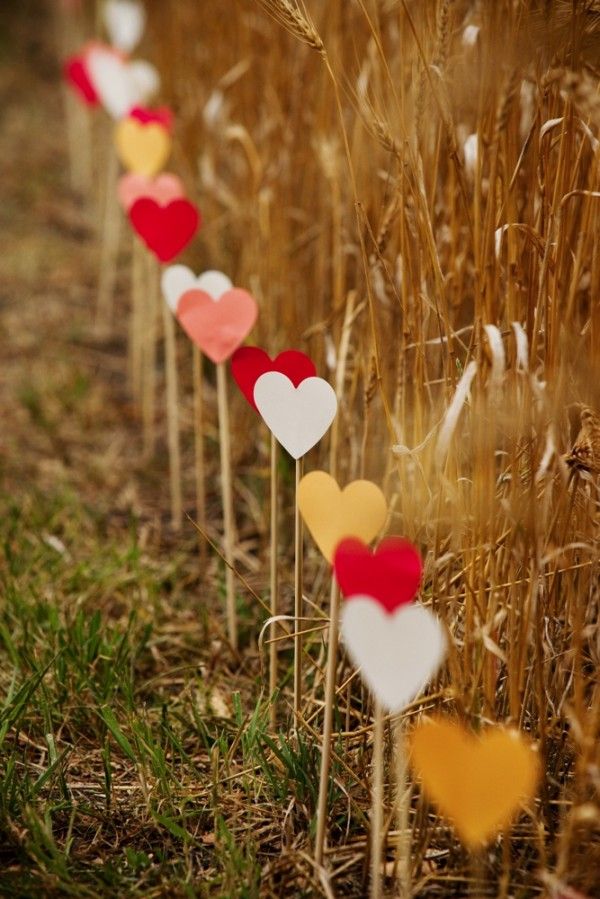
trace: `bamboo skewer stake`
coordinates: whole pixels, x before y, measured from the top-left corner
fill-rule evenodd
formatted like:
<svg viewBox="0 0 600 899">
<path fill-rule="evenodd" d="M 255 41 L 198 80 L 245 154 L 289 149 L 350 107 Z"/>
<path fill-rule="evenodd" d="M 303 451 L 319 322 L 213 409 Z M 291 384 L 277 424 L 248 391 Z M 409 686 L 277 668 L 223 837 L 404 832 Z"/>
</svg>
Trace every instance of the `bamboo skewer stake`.
<svg viewBox="0 0 600 899">
<path fill-rule="evenodd" d="M 294 624 L 295 628 L 294 641 L 294 718 L 297 723 L 300 714 L 302 697 L 302 625 L 303 611 L 302 588 L 303 550 L 303 529 L 298 502 L 298 488 L 302 476 L 303 464 L 301 458 L 296 460 L 295 475 L 295 523 L 294 528 L 295 542 L 294 611 Z"/>
<path fill-rule="evenodd" d="M 375 699 L 374 714 L 374 731 L 371 800 L 371 838 L 370 842 L 371 858 L 371 874 L 370 899 L 381 899 L 381 862 L 383 810 L 383 710 L 379 701 Z"/>
<path fill-rule="evenodd" d="M 273 619 L 278 615 L 278 480 L 278 445 L 275 436 L 271 433 L 270 476 L 270 614 Z M 276 728 L 277 714 L 277 708 L 273 696 L 277 688 L 278 678 L 278 661 L 277 642 L 272 638 L 269 647 L 269 694 L 271 698 L 270 713 L 270 720 L 272 728 Z"/>
<path fill-rule="evenodd" d="M 144 304 L 144 369 L 142 387 L 143 450 L 145 458 L 149 458 L 154 454 L 156 436 L 155 429 L 156 383 L 156 351 L 158 300 L 160 294 L 158 264 L 151 254 L 146 253 L 146 294 Z"/>
<path fill-rule="evenodd" d="M 129 340 L 129 367 L 132 392 L 135 399 L 139 401 L 142 391 L 142 385 L 144 366 L 144 303 L 146 267 L 145 262 L 145 251 L 142 245 L 134 234 L 132 251 L 131 288 L 131 306 Z"/>
<path fill-rule="evenodd" d="M 202 355 L 198 347 L 193 345 L 193 379 L 194 413 L 195 457 L 196 512 L 197 520 L 199 526 L 200 546 L 200 557 L 203 562 L 206 556 L 206 543 L 202 536 L 206 529 L 206 495 L 204 449 L 203 395 Z"/>
<path fill-rule="evenodd" d="M 96 315 L 96 324 L 100 327 L 110 327 L 113 318 L 114 300 L 121 227 L 121 213 L 118 201 L 117 190 L 117 183 L 119 167 L 116 152 L 111 139 L 106 170 L 106 185 L 105 189 L 103 225 L 101 239 L 100 271 Z"/>
<path fill-rule="evenodd" d="M 165 342 L 165 368 L 167 417 L 171 511 L 172 526 L 177 532 L 182 528 L 182 497 L 180 443 L 178 406 L 178 384 L 175 331 L 173 317 L 167 303 L 163 300 L 162 305 Z"/>
<path fill-rule="evenodd" d="M 398 837 L 397 846 L 397 875 L 399 899 L 409 899 L 412 891 L 411 884 L 411 838 L 409 826 L 409 817 L 411 789 L 408 780 L 408 764 L 403 722 L 399 716 L 395 728 L 394 750 L 395 754 L 396 788 L 397 822 Z"/>
<path fill-rule="evenodd" d="M 323 865 L 327 817 L 327 806 L 331 753 L 331 745 L 335 699 L 339 625 L 339 604 L 340 592 L 334 576 L 332 576 L 330 600 L 330 619 L 326 668 L 325 697 L 320 778 L 317 811 L 317 823 L 315 845 L 315 860 L 318 865 Z"/>
<path fill-rule="evenodd" d="M 233 564 L 234 536 L 233 497 L 232 489 L 230 435 L 227 393 L 227 372 L 225 363 L 218 363 L 217 368 L 217 384 L 220 448 L 222 497 L 223 505 L 224 531 L 224 552 L 226 563 L 226 603 L 229 639 L 234 650 L 238 649 L 237 617 L 235 601 L 235 590 Z"/>
</svg>

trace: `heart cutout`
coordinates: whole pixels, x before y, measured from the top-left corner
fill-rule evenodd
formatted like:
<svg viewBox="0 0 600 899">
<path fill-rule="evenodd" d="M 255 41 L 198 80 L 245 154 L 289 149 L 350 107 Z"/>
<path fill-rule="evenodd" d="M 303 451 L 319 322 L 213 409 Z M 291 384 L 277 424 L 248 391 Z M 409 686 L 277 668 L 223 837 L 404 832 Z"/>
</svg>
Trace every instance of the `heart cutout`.
<svg viewBox="0 0 600 899">
<path fill-rule="evenodd" d="M 228 276 L 221 272 L 213 270 L 206 271 L 197 277 L 189 267 L 179 264 L 165 268 L 162 276 L 161 285 L 164 298 L 173 313 L 177 312 L 180 299 L 187 292 L 194 289 L 205 292 L 214 300 L 219 300 L 222 295 L 233 288 L 232 280 Z"/>
<path fill-rule="evenodd" d="M 162 125 L 165 130 L 170 133 L 173 126 L 173 114 L 170 108 L 163 106 L 153 109 L 142 106 L 134 106 L 129 113 L 129 117 L 135 119 L 142 124 L 149 124 L 153 123 Z"/>
<path fill-rule="evenodd" d="M 164 166 L 171 152 L 171 139 L 163 125 L 153 122 L 143 124 L 134 118 L 129 117 L 120 121 L 115 129 L 115 146 L 120 160 L 129 171 L 149 177 L 156 175 Z"/>
<path fill-rule="evenodd" d="M 337 412 L 337 400 L 335 392 L 328 382 L 318 377 L 305 378 L 296 388 L 287 376 L 277 371 L 270 371 L 260 376 L 255 383 L 254 392 L 254 400 L 257 408 L 263 419 L 280 444 L 296 459 L 306 454 L 324 435 L 329 428 Z"/>
<path fill-rule="evenodd" d="M 104 21 L 112 44 L 125 53 L 130 53 L 140 41 L 145 27 L 146 15 L 144 7 L 136 0 L 107 0 L 104 6 Z"/>
<path fill-rule="evenodd" d="M 237 288 L 233 288 L 223 293 L 217 301 L 206 291 L 194 289 L 188 291 L 180 298 L 177 308 L 177 319 L 190 338 L 216 365 L 225 361 L 242 342 L 254 326 L 258 312 L 256 301 L 247 291 Z"/>
<path fill-rule="evenodd" d="M 119 201 L 122 207 L 128 212 L 136 201 L 144 197 L 152 199 L 161 206 L 166 206 L 173 200 L 183 197 L 185 192 L 183 184 L 179 177 L 170 173 L 162 173 L 155 178 L 151 178 L 130 172 L 120 176 L 117 189 Z"/>
<path fill-rule="evenodd" d="M 86 51 L 84 62 L 89 79 L 106 110 L 116 119 L 120 119 L 127 115 L 132 108 L 146 102 L 160 87 L 160 79 L 154 66 L 144 61 L 127 62 L 114 49 L 94 42 Z"/>
<path fill-rule="evenodd" d="M 316 366 L 309 356 L 297 350 L 286 350 L 279 354 L 273 359 L 263 350 L 257 347 L 240 347 L 233 355 L 231 361 L 232 374 L 240 390 L 253 408 L 258 411 L 254 398 L 254 387 L 259 377 L 269 371 L 276 371 L 286 375 L 296 388 L 306 378 L 316 376 Z"/>
<path fill-rule="evenodd" d="M 335 478 L 323 471 L 313 471 L 303 477 L 299 483 L 297 499 L 302 517 L 315 542 L 326 559 L 332 562 L 336 547 L 344 538 L 355 537 L 366 542 L 373 540 L 384 526 L 387 515 L 387 505 L 384 495 L 377 485 L 367 480 L 355 480 L 341 490 Z"/>
<path fill-rule="evenodd" d="M 176 256 L 190 243 L 200 226 L 201 218 L 198 209 L 187 199 L 181 198 L 173 200 L 165 206 L 159 205 L 155 200 L 144 197 L 135 201 L 129 211 L 129 218 L 135 230 L 161 262 L 168 262 Z"/>
<path fill-rule="evenodd" d="M 538 760 L 534 749 L 516 731 L 493 727 L 480 737 L 473 735 L 454 722 L 439 719 L 421 723 L 414 732 L 410 741 L 412 765 L 422 782 L 424 790 L 444 815 L 451 818 L 462 840 L 469 846 L 476 846 L 486 842 L 508 823 L 521 804 L 531 798 L 535 790 L 539 772 Z"/>
<path fill-rule="evenodd" d="M 373 597 L 360 595 L 347 600 L 342 607 L 341 622 L 341 633 L 348 653 L 370 690 L 385 709 L 393 714 L 399 712 L 419 694 L 440 667 L 446 652 L 446 639 L 444 629 L 437 616 L 418 603 L 401 606 L 390 616 Z"/>
<path fill-rule="evenodd" d="M 343 539 L 336 548 L 334 556 L 334 568 L 337 581 L 343 594 L 348 597 L 358 594 L 365 594 L 371 596 L 389 613 L 393 613 L 396 608 L 413 600 L 418 591 L 421 582 L 423 567 L 420 553 L 412 543 L 404 538 L 392 536 L 382 540 L 374 552 L 359 539 L 355 538 Z"/>
<path fill-rule="evenodd" d="M 66 61 L 63 69 L 65 78 L 68 84 L 72 87 L 83 102 L 89 106 L 97 106 L 99 103 L 99 97 L 88 75 L 83 58 L 79 56 L 73 56 Z"/>
</svg>

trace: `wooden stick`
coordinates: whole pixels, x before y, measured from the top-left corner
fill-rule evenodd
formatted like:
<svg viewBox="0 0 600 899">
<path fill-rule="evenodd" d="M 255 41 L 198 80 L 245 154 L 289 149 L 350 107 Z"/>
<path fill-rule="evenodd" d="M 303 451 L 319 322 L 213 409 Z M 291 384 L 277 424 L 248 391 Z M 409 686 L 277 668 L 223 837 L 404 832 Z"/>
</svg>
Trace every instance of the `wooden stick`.
<svg viewBox="0 0 600 899">
<path fill-rule="evenodd" d="M 146 288 L 146 294 L 143 302 L 145 315 L 143 325 L 144 339 L 144 374 L 142 388 L 143 450 L 146 459 L 151 458 L 154 453 L 156 436 L 155 429 L 156 383 L 156 350 L 158 301 L 160 292 L 158 263 L 149 251 L 146 255 L 146 269 L 147 273 Z"/>
<path fill-rule="evenodd" d="M 114 295 L 116 279 L 121 227 L 121 213 L 118 201 L 117 190 L 117 182 L 119 167 L 118 160 L 111 136 L 111 144 L 109 149 L 106 173 L 106 191 L 104 201 L 104 214 L 101 241 L 100 264 L 100 272 L 96 313 L 96 326 L 107 328 L 112 324 L 114 304 Z"/>
<path fill-rule="evenodd" d="M 371 899 L 381 899 L 381 863 L 383 808 L 383 732 L 384 728 L 383 719 L 383 710 L 381 704 L 375 699 L 374 716 L 374 733 L 372 771 L 371 802 L 371 880 L 370 895 Z"/>
<path fill-rule="evenodd" d="M 323 864 L 327 818 L 327 802 L 329 790 L 329 781 L 333 719 L 335 701 L 338 646 L 339 612 L 339 589 L 335 579 L 332 575 L 330 601 L 330 619 L 326 668 L 325 697 L 320 777 L 317 811 L 317 821 L 315 845 L 315 860 L 318 866 Z"/>
<path fill-rule="evenodd" d="M 395 756 L 397 824 L 398 835 L 397 848 L 397 870 L 398 892 L 399 899 L 410 899 L 412 891 L 411 882 L 411 835 L 409 825 L 409 817 L 411 789 L 408 779 L 408 764 L 402 717 L 398 717 L 395 729 Z"/>
<path fill-rule="evenodd" d="M 278 499 L 278 445 L 275 436 L 271 433 L 270 480 L 270 614 L 272 618 L 278 615 Z M 277 644 L 275 640 L 271 639 L 269 650 L 269 693 L 271 698 L 270 713 L 270 724 L 275 730 L 277 718 L 277 708 L 273 696 L 278 686 L 278 659 Z"/>
<path fill-rule="evenodd" d="M 145 250 L 138 238 L 134 234 L 133 238 L 131 270 L 131 303 L 129 337 L 129 370 L 132 393 L 135 399 L 139 401 L 142 390 L 142 382 L 144 370 L 144 302 L 146 269 L 145 260 Z"/>
<path fill-rule="evenodd" d="M 222 498 L 223 506 L 224 530 L 224 552 L 226 563 L 226 603 L 229 639 L 234 651 L 238 648 L 237 618 L 233 564 L 234 534 L 233 499 L 232 487 L 230 438 L 228 402 L 227 397 L 227 372 L 225 363 L 218 363 L 217 368 L 217 383 L 220 449 Z"/>
<path fill-rule="evenodd" d="M 205 562 L 207 552 L 206 543 L 202 536 L 206 529 L 206 498 L 205 475 L 204 441 L 203 402 L 203 387 L 202 356 L 198 347 L 193 345 L 193 376 L 194 410 L 195 462 L 196 508 L 197 522 L 199 526 L 199 544 L 201 561 Z"/>
<path fill-rule="evenodd" d="M 173 528 L 178 531 L 182 528 L 182 496 L 178 396 L 178 383 L 175 330 L 173 316 L 167 303 L 163 300 L 162 304 L 165 341 L 165 371 L 168 441 L 171 509 L 171 516 Z"/>
<path fill-rule="evenodd" d="M 302 692 L 302 623 L 303 611 L 302 588 L 303 550 L 303 528 L 298 503 L 298 488 L 302 475 L 303 464 L 302 459 L 297 459 L 295 470 L 295 564 L 294 591 L 294 611 L 295 625 L 294 648 L 294 717 L 297 722 L 301 710 Z"/>
</svg>

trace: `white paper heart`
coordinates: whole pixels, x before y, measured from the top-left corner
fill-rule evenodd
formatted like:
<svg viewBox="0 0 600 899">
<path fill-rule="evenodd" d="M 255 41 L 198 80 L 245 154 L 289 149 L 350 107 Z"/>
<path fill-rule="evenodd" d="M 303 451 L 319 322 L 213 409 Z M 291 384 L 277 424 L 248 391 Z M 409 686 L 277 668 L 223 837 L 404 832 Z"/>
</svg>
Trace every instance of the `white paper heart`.
<svg viewBox="0 0 600 899">
<path fill-rule="evenodd" d="M 106 110 L 116 119 L 122 118 L 135 106 L 145 103 L 158 89 L 160 81 L 157 71 L 151 64 L 143 61 L 128 63 L 122 59 L 109 49 L 94 45 L 88 52 L 86 58 L 86 70 L 91 81 Z"/>
<path fill-rule="evenodd" d="M 310 450 L 323 436 L 330 426 L 337 412 L 337 400 L 335 392 L 328 382 L 318 377 L 305 378 L 296 389 L 290 379 L 278 372 L 272 371 L 262 375 L 257 379 L 254 389 L 254 401 L 263 419 L 278 441 L 290 454 L 293 458 L 298 459 Z"/>
<path fill-rule="evenodd" d="M 104 20 L 112 45 L 125 53 L 130 53 L 140 41 L 144 31 L 146 20 L 145 8 L 136 0 L 107 0 L 104 7 Z"/>
<path fill-rule="evenodd" d="M 358 595 L 344 601 L 341 618 L 341 633 L 348 652 L 370 690 L 387 711 L 395 713 L 400 711 L 417 696 L 441 665 L 446 653 L 446 639 L 444 630 L 438 618 L 426 608 L 418 603 L 403 605 L 393 614 L 389 614 L 373 597 Z"/>
<path fill-rule="evenodd" d="M 222 272 L 210 270 L 197 277 L 189 267 L 179 264 L 168 267 L 164 270 L 161 281 L 162 290 L 164 298 L 172 312 L 176 313 L 179 301 L 183 294 L 190 290 L 197 289 L 202 290 L 211 296 L 216 302 L 222 295 L 233 287 L 232 280 Z"/>
</svg>

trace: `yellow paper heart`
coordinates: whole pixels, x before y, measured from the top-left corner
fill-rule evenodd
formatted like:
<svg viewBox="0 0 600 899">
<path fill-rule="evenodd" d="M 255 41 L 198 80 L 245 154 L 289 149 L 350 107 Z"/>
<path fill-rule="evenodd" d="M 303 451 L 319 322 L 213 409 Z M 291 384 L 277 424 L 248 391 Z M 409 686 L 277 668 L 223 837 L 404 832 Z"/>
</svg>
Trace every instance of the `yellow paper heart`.
<svg viewBox="0 0 600 899">
<path fill-rule="evenodd" d="M 336 548 L 341 540 L 348 537 L 357 537 L 368 543 L 374 539 L 385 523 L 387 512 L 387 504 L 382 492 L 378 486 L 368 480 L 356 480 L 341 490 L 335 479 L 324 471 L 314 471 L 303 477 L 299 484 L 297 499 L 302 517 L 313 538 L 326 559 L 331 562 Z"/>
<path fill-rule="evenodd" d="M 115 144 L 119 158 L 128 171 L 149 177 L 156 175 L 164 166 L 171 152 L 171 139 L 167 131 L 161 124 L 154 122 L 144 124 L 132 118 L 125 118 L 117 125 L 115 131 Z"/>
<path fill-rule="evenodd" d="M 420 778 L 426 793 L 444 815 L 452 819 L 457 832 L 465 844 L 472 847 L 485 843 L 508 822 L 519 806 L 533 795 L 538 777 L 538 760 L 534 748 L 522 738 L 518 732 L 499 728 L 491 729 L 481 737 L 474 736 L 455 723 L 438 719 L 421 724 L 413 733 L 410 744 L 413 767 Z"/>
</svg>

